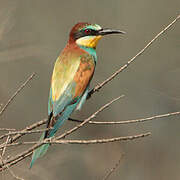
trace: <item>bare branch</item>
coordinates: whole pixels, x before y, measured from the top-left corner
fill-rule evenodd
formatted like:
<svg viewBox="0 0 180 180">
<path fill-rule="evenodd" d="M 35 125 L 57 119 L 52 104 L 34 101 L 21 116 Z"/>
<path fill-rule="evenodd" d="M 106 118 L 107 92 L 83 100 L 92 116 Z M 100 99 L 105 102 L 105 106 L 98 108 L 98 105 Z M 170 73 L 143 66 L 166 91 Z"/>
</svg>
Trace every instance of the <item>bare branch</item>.
<svg viewBox="0 0 180 180">
<path fill-rule="evenodd" d="M 31 131 L 31 130 L 36 128 L 46 123 L 47 121 L 47 119 L 43 119 L 45 120 L 42 120 L 31 125 L 26 127 L 25 129 L 21 130 L 21 133 L 16 135 L 15 136 L 11 138 L 11 143 L 15 141 L 24 135 L 26 135 L 22 133 L 24 132 Z"/>
<path fill-rule="evenodd" d="M 6 167 L 10 173 L 15 179 L 20 180 L 25 180 L 23 178 L 19 177 L 16 175 L 15 174 L 10 168 L 7 164 Z M 2 162 L 3 162 L 3 159 L 1 155 L 0 157 Z"/>
<path fill-rule="evenodd" d="M 13 129 L 9 128 L 0 128 L 0 131 L 15 131 L 17 129 L 15 129 L 11 128 Z"/>
<path fill-rule="evenodd" d="M 10 173 L 15 179 L 20 180 L 25 180 L 21 178 L 15 175 L 15 174 L 10 168 L 7 164 L 6 167 Z M 7 147 L 5 146 L 4 147 L 2 151 L 2 154 L 0 156 L 2 164 L 3 163 L 4 163 L 3 157 L 5 153 Z M 6 142 L 5 141 L 6 145 L 7 145 L 7 144 L 9 141 L 10 136 L 8 136 Z"/>
<path fill-rule="evenodd" d="M 3 157 L 5 153 L 7 145 L 6 147 L 7 143 L 8 145 L 9 139 L 10 137 L 8 135 L 6 142 L 5 141 L 5 146 L 3 148 L 1 156 L 3 159 Z"/>
<path fill-rule="evenodd" d="M 0 117 L 2 115 L 5 110 L 6 110 L 9 105 L 13 100 L 20 92 L 29 82 L 35 75 L 35 73 L 34 73 L 29 77 L 28 78 L 18 89 L 10 98 L 1 110 L 0 113 Z"/>
<path fill-rule="evenodd" d="M 121 154 L 121 155 L 118 161 L 113 168 L 111 168 L 109 172 L 106 174 L 102 180 L 107 180 L 113 172 L 117 169 L 121 162 L 121 161 L 124 156 L 124 154 Z"/>
<path fill-rule="evenodd" d="M 83 126 L 87 123 L 92 119 L 96 117 L 96 115 L 100 113 L 102 111 L 108 107 L 114 102 L 118 100 L 122 97 L 124 96 L 119 96 L 119 97 L 114 99 L 100 108 L 88 118 L 85 120 L 80 124 L 76 126 L 68 131 L 57 137 L 56 136 L 55 140 L 58 140 L 63 138 L 70 134 L 71 134 Z M 45 142 L 40 142 L 35 145 L 32 147 L 28 149 L 22 153 L 19 153 L 21 154 L 14 156 L 16 157 L 13 157 L 5 162 L 5 163 L 0 165 L 3 168 L 0 168 L 0 171 L 4 169 L 4 168 L 6 169 L 5 165 L 17 160 L 23 157 L 28 157 L 25 155 L 29 154 L 29 156 L 32 152 L 32 151 L 36 149 L 42 145 L 46 142 L 50 141 L 52 141 L 50 140 L 55 138 L 49 138 L 45 139 Z M 1 148 L 5 145 L 3 143 L 0 148 Z"/>
<path fill-rule="evenodd" d="M 36 133 L 40 133 L 51 129 L 53 128 L 46 128 L 44 129 L 35 130 L 27 131 L 28 130 L 24 131 L 23 130 L 21 131 L 16 131 L 10 132 L 1 136 L 0 135 L 0 139 L 2 139 L 8 136 L 17 135 L 17 134 L 20 135 L 22 134 L 23 135 Z"/>
<path fill-rule="evenodd" d="M 26 180 L 16 175 L 9 167 L 8 165 L 7 168 L 12 176 L 16 179 L 19 180 Z"/>
<path fill-rule="evenodd" d="M 138 138 L 142 138 L 150 135 L 152 134 L 149 132 L 145 133 L 131 136 L 120 137 L 116 137 L 104 139 L 100 139 L 86 140 L 57 140 L 57 138 L 49 138 L 44 140 L 40 142 L 38 141 L 24 142 L 20 142 L 9 144 L 7 144 L 0 148 L 15 146 L 24 145 L 39 144 L 37 143 L 48 144 L 78 144 L 82 145 L 97 144 L 109 143 L 113 142 L 122 141 L 133 140 Z"/>
<path fill-rule="evenodd" d="M 178 115 L 180 114 L 179 110 L 178 112 L 174 112 L 165 114 L 157 115 L 145 118 L 131 120 L 119 121 L 109 121 L 111 122 L 106 121 L 102 122 L 96 121 L 89 121 L 88 123 L 92 124 L 101 125 L 110 125 L 123 124 L 136 123 L 148 121 L 158 119 L 167 117 L 171 116 Z M 30 130 L 33 129 L 47 122 L 47 120 L 45 119 L 28 127 L 20 131 L 11 132 L 4 135 L 0 136 L 0 140 L 1 139 L 10 135 L 19 134 L 11 138 L 11 141 L 8 141 L 12 143 L 13 142 L 22 136 L 27 134 L 43 132 L 44 131 L 48 129 L 44 129 L 32 131 Z M 79 122 L 83 122 L 84 121 L 72 119 L 70 118 L 71 121 Z M 3 143 L 0 147 L 1 150 L 3 146 L 4 148 L 4 144 Z"/>
<path fill-rule="evenodd" d="M 180 114 L 179 110 L 178 112 L 174 112 L 165 114 L 157 115 L 145 118 L 131 120 L 119 121 L 105 121 L 101 122 L 97 121 L 89 121 L 88 123 L 92 124 L 101 125 L 110 125 L 123 124 L 136 123 L 148 121 L 163 118 L 178 115 Z M 12 137 L 9 143 L 11 143 L 15 141 L 24 135 L 31 133 L 36 133 L 36 131 L 31 131 L 31 130 L 44 124 L 47 122 L 47 119 L 45 119 L 31 125 L 20 131 L 8 133 L 4 135 L 0 136 L 0 140 L 1 139 L 9 135 L 12 135 L 18 133 L 16 136 Z M 78 122 L 80 123 L 84 121 L 82 120 L 71 119 L 70 117 L 70 121 L 73 121 Z M 37 133 L 43 131 L 43 130 L 37 130 Z M 1 144 L 0 149 L 5 145 L 3 144 Z M 11 130 L 10 128 L 9 130 Z M 43 129 L 45 130 L 47 129 Z"/>
<path fill-rule="evenodd" d="M 169 113 L 159 115 L 155 115 L 150 117 L 138 119 L 129 120 L 119 121 L 91 121 L 87 122 L 90 124 L 101 125 L 113 125 L 122 124 L 137 123 L 142 122 L 149 121 L 162 118 L 173 116 L 178 115 L 180 115 L 180 111 L 175 112 Z M 75 119 L 69 118 L 70 121 L 79 122 L 79 123 L 82 122 L 83 122 L 83 121 Z"/>
<path fill-rule="evenodd" d="M 180 15 L 179 15 L 169 24 L 161 31 L 148 43 L 147 44 L 143 49 L 142 49 L 133 57 L 124 65 L 121 67 L 109 77 L 101 83 L 97 85 L 89 92 L 87 100 L 88 99 L 89 99 L 94 92 L 99 91 L 102 87 L 115 78 L 118 74 L 124 70 L 138 57 L 143 54 L 144 51 L 153 44 L 154 41 L 158 39 L 160 35 L 161 35 L 166 31 L 174 24 L 180 19 Z"/>
<path fill-rule="evenodd" d="M 12 159 L 8 160 L 1 165 L 0 170 L 1 171 L 6 169 L 8 164 L 8 168 L 9 167 L 15 164 L 25 158 L 31 155 L 33 150 L 34 150 L 43 144 L 48 144 L 46 143 L 55 144 L 85 144 L 83 145 L 92 144 L 98 144 L 114 142 L 121 141 L 133 140 L 138 138 L 142 138 L 150 135 L 151 134 L 149 131 L 148 133 L 136 135 L 131 136 L 119 137 L 111 138 L 107 139 L 103 139 L 87 140 L 57 140 L 57 138 L 50 138 L 43 140 L 45 141 L 39 142 L 20 142 L 7 145 L 6 147 L 11 146 L 22 145 L 37 144 L 27 150 L 16 156 L 11 158 Z"/>
<path fill-rule="evenodd" d="M 178 115 L 180 114 L 180 111 L 178 111 L 176 112 L 169 113 L 158 115 L 157 115 L 145 118 L 136 119 L 132 120 L 116 121 L 91 121 L 87 122 L 90 124 L 101 125 L 115 125 L 119 124 L 119 125 L 123 124 L 136 123 L 142 122 L 149 121 L 162 118 Z M 10 135 L 14 135 L 19 134 L 11 139 L 11 143 L 13 142 L 22 136 L 28 134 L 35 133 L 39 133 L 49 129 L 44 129 L 32 131 L 31 130 L 41 125 L 46 123 L 47 121 L 47 119 L 43 120 L 38 122 L 39 123 L 34 123 L 34 124 L 20 131 L 11 132 L 0 136 L 0 140 L 1 139 Z M 83 121 L 84 120 L 80 120 L 69 118 L 70 121 L 79 122 L 77 123 L 82 123 Z M 7 130 L 11 131 L 16 129 L 1 128 L 0 130 Z M 1 149 L 1 145 L 0 147 Z"/>
<path fill-rule="evenodd" d="M 8 165 L 0 166 L 0 171 L 2 171 L 6 169 L 8 168 L 6 167 L 10 167 L 16 164 L 24 159 L 32 154 L 32 152 L 28 152 L 30 153 L 27 153 L 20 157 L 20 158 L 13 161 L 9 164 Z"/>
<path fill-rule="evenodd" d="M 16 135 L 12 137 L 11 138 L 9 142 L 7 143 L 9 144 L 14 142 L 21 137 L 25 135 L 23 132 L 31 131 L 31 130 L 36 128 L 46 123 L 47 121 L 47 119 L 43 119 L 45 120 L 42 120 L 31 125 L 26 127 L 25 129 L 21 130 L 21 133 Z M 2 147 L 6 144 L 4 143 L 0 145 L 0 150 L 1 148 Z"/>
</svg>

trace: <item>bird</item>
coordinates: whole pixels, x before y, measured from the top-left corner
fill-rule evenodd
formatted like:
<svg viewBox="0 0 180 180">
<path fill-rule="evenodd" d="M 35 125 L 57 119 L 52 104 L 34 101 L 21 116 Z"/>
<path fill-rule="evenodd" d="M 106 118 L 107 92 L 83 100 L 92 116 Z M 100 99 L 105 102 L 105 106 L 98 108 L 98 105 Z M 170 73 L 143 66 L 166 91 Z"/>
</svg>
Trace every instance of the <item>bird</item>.
<svg viewBox="0 0 180 180">
<path fill-rule="evenodd" d="M 125 34 L 125 32 L 120 30 L 115 30 L 106 28 L 102 28 L 100 25 L 83 22 L 80 22 L 73 26 L 70 32 L 69 37 L 67 44 L 63 50 L 60 54 L 55 63 L 52 75 L 49 95 L 48 106 L 48 117 L 47 128 L 50 128 L 41 135 L 40 140 L 53 137 L 57 131 L 62 125 L 70 116 L 74 110 L 80 110 L 82 106 L 85 102 L 87 97 L 90 90 L 90 83 L 94 73 L 97 62 L 96 46 L 101 38 L 106 35 L 113 34 Z M 46 153 L 48 148 L 51 144 L 44 144 L 36 149 L 33 153 L 31 162 L 30 166 L 31 168 L 37 158 L 42 157 Z"/>
</svg>

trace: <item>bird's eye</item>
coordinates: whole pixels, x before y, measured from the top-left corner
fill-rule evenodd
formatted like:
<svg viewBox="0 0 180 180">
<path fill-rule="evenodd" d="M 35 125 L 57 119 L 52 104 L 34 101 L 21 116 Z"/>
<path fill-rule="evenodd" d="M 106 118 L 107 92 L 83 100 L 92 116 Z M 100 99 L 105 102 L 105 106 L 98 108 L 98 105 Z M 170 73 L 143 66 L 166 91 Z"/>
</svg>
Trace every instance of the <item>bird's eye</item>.
<svg viewBox="0 0 180 180">
<path fill-rule="evenodd" d="M 88 34 L 92 31 L 90 29 L 86 29 L 84 30 L 85 34 Z"/>
</svg>

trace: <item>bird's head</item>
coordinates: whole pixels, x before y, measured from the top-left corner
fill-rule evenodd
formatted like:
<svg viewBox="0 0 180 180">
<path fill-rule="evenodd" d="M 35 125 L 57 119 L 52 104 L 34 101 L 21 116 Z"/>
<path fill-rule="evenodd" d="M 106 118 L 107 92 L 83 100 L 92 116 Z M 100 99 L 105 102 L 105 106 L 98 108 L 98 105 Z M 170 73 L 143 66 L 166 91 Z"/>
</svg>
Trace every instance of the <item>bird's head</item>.
<svg viewBox="0 0 180 180">
<path fill-rule="evenodd" d="M 70 33 L 69 43 L 75 42 L 76 44 L 80 46 L 84 46 L 88 48 L 96 48 L 98 42 L 104 35 L 113 34 L 125 34 L 125 32 L 124 31 L 109 29 L 105 28 L 107 29 L 100 28 L 102 27 L 96 24 L 82 23 L 77 23 L 72 29 Z"/>
</svg>

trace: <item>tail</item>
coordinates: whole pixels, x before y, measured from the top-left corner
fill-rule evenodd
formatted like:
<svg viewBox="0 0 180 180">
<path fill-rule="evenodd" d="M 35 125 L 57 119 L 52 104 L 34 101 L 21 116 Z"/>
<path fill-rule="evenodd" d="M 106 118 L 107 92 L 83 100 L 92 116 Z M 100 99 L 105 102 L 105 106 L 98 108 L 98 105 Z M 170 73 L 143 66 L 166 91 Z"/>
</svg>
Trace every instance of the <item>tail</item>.
<svg viewBox="0 0 180 180">
<path fill-rule="evenodd" d="M 51 144 L 45 144 L 43 145 L 38 148 L 33 152 L 32 159 L 30 164 L 30 168 L 32 168 L 33 165 L 37 158 L 41 157 L 47 152 L 48 148 L 50 145 Z M 42 141 L 43 140 L 45 136 L 45 131 L 41 136 L 39 141 Z"/>
<path fill-rule="evenodd" d="M 76 103 L 68 106 L 66 108 L 61 115 L 62 116 L 59 116 L 57 121 L 53 127 L 54 128 L 50 130 L 48 135 L 47 137 L 52 137 L 54 136 L 56 132 L 64 122 L 66 120 L 67 120 L 76 107 L 79 102 L 78 100 Z M 32 167 L 37 158 L 41 157 L 47 152 L 48 148 L 51 145 L 49 144 L 45 144 L 41 146 L 34 151 L 32 156 L 32 160 L 30 165 L 30 169 Z M 46 133 L 45 131 L 40 138 L 40 142 L 41 141 L 45 138 L 46 138 Z"/>
</svg>

